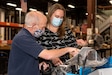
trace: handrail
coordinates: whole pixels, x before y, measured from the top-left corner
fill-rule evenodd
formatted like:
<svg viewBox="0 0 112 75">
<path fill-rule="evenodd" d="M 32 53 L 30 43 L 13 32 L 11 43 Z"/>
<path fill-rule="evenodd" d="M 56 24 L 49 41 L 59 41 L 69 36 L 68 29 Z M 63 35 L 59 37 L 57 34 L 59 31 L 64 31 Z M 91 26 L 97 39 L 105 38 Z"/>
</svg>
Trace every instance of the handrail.
<svg viewBox="0 0 112 75">
<path fill-rule="evenodd" d="M 100 33 L 101 33 L 106 29 L 112 24 L 112 16 L 111 16 L 103 23 L 101 23 L 103 24 L 99 26 Z"/>
</svg>

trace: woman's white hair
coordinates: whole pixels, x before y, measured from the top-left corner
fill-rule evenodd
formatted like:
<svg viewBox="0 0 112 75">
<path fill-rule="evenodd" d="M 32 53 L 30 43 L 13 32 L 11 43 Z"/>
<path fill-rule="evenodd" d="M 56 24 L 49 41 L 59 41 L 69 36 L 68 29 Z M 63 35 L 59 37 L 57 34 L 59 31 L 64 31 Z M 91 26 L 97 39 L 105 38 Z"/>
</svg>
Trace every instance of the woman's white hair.
<svg viewBox="0 0 112 75">
<path fill-rule="evenodd" d="M 25 25 L 29 27 L 32 27 L 33 25 L 38 23 L 39 21 L 39 17 L 37 16 L 39 12 L 35 11 L 33 11 L 28 13 L 27 12 L 25 19 Z"/>
</svg>

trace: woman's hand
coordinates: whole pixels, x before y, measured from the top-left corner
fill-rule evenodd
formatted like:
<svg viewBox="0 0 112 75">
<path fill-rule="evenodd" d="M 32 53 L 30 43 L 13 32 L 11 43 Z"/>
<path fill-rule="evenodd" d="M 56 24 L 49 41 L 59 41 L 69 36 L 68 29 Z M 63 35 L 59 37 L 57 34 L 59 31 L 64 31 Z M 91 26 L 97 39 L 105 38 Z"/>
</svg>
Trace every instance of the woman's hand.
<svg viewBox="0 0 112 75">
<path fill-rule="evenodd" d="M 44 62 L 41 62 L 39 65 L 39 69 L 42 70 L 46 70 L 49 66 L 50 65 Z M 43 67 L 43 68 L 42 69 L 42 67 Z"/>
<path fill-rule="evenodd" d="M 62 65 L 64 63 L 58 58 L 54 58 L 56 59 L 52 59 L 52 63 L 56 66 Z"/>
<path fill-rule="evenodd" d="M 87 41 L 86 41 L 82 39 L 78 39 L 76 40 L 78 45 L 82 46 L 86 46 L 87 45 Z"/>
</svg>

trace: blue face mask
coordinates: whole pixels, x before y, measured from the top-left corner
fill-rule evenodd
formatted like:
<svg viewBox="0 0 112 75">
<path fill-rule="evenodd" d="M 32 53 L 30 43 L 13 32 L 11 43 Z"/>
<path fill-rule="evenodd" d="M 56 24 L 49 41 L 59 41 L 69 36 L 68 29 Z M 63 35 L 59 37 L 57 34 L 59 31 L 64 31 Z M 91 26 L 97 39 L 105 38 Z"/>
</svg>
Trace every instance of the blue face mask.
<svg viewBox="0 0 112 75">
<path fill-rule="evenodd" d="M 36 31 L 35 30 L 34 35 L 37 39 L 38 38 L 44 33 L 44 30 L 40 30 L 40 29 Z"/>
<path fill-rule="evenodd" d="M 53 26 L 59 27 L 62 23 L 63 19 L 54 17 L 51 23 L 52 23 Z"/>
</svg>

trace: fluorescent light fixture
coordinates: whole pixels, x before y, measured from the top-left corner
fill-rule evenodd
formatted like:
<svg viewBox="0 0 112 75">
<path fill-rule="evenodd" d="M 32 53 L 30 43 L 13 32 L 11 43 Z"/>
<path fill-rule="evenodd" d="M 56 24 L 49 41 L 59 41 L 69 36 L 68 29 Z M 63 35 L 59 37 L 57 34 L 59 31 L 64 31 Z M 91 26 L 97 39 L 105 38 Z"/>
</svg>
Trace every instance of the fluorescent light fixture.
<svg viewBox="0 0 112 75">
<path fill-rule="evenodd" d="M 49 12 L 44 13 L 47 15 L 48 13 Z"/>
<path fill-rule="evenodd" d="M 8 3 L 7 4 L 7 5 L 15 7 L 17 7 L 17 5 L 16 4 Z"/>
<path fill-rule="evenodd" d="M 16 8 L 16 10 L 22 11 L 22 8 Z"/>
<path fill-rule="evenodd" d="M 52 1 L 58 2 L 60 0 L 54 0 Z"/>
<path fill-rule="evenodd" d="M 75 8 L 75 6 L 74 6 L 70 4 L 69 3 L 68 7 L 73 8 Z"/>
<path fill-rule="evenodd" d="M 36 9 L 30 8 L 28 9 L 31 11 L 38 11 Z"/>
<path fill-rule="evenodd" d="M 112 4 L 112 0 L 108 1 L 111 3 L 109 4 Z"/>
<path fill-rule="evenodd" d="M 88 15 L 88 13 L 85 13 L 85 15 Z"/>
</svg>

